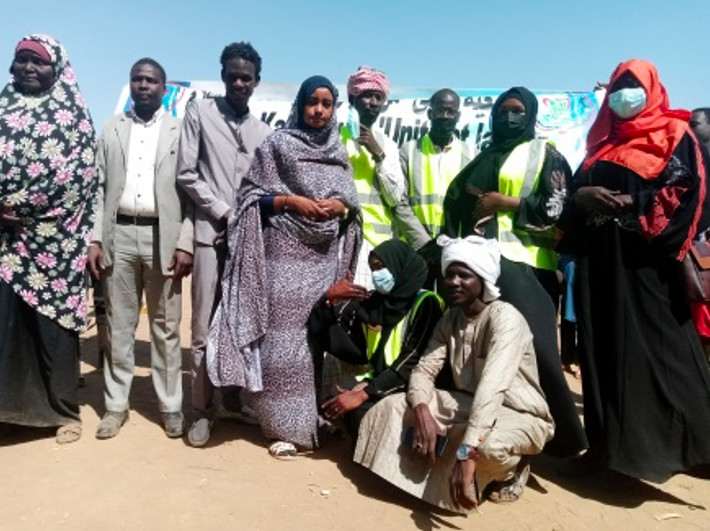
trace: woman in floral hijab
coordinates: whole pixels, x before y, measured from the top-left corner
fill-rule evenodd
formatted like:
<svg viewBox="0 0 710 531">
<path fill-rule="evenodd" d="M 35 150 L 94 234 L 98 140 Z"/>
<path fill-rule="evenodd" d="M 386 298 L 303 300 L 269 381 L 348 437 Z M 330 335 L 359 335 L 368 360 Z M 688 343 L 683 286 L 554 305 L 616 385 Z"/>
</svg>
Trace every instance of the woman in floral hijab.
<svg viewBox="0 0 710 531">
<path fill-rule="evenodd" d="M 81 428 L 77 396 L 79 339 L 78 334 L 85 324 L 86 306 L 84 285 L 86 253 L 94 213 L 97 179 L 94 163 L 95 136 L 88 110 L 79 89 L 65 49 L 52 37 L 31 34 L 17 45 L 10 71 L 12 78 L 0 95 L 0 423 L 34 426 L 58 426 L 57 442 L 73 442 L 81 436 Z"/>
</svg>

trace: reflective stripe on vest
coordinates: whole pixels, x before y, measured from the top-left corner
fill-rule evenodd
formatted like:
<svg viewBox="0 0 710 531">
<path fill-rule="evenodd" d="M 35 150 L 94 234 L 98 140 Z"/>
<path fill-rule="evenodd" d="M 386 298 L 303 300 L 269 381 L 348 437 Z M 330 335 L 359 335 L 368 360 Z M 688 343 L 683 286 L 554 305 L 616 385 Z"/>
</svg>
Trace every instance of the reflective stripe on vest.
<svg viewBox="0 0 710 531">
<path fill-rule="evenodd" d="M 465 164 L 462 143 L 455 138 L 448 149 L 438 152 L 428 134 L 415 142 L 411 142 L 407 144 L 408 154 L 409 203 L 414 213 L 430 235 L 435 238 L 439 233 L 443 224 L 443 201 L 449 185 Z"/>
<path fill-rule="evenodd" d="M 390 367 L 399 356 L 402 346 L 402 342 L 408 331 L 409 326 L 414 322 L 417 313 L 422 303 L 426 298 L 431 296 L 435 297 L 443 311 L 444 306 L 444 302 L 435 292 L 421 289 L 412 308 L 406 318 L 402 319 L 391 333 L 384 350 L 384 357 L 387 367 Z M 363 324 L 363 330 L 365 334 L 367 342 L 367 354 L 368 360 L 372 358 L 379 344 L 381 332 L 374 331 Z M 357 376 L 356 379 L 360 381 L 373 378 L 373 371 L 371 370 Z"/>
<path fill-rule="evenodd" d="M 393 237 L 391 214 L 389 208 L 383 203 L 379 191 L 379 184 L 375 177 L 375 163 L 367 150 L 359 146 L 353 138 L 350 128 L 346 125 L 340 128 L 341 141 L 344 145 L 353 170 L 353 176 L 360 203 L 363 223 L 363 236 L 373 247 Z"/>
<path fill-rule="evenodd" d="M 518 230 L 514 226 L 516 212 L 497 212 L 499 247 L 503 256 L 512 261 L 525 263 L 537 268 L 555 270 L 557 266 L 557 256 L 553 249 L 555 242 L 555 231 L 530 232 Z M 513 197 L 526 197 L 537 188 L 546 153 L 546 141 L 537 139 L 519 145 L 512 151 L 501 168 L 499 175 L 498 192 Z"/>
</svg>

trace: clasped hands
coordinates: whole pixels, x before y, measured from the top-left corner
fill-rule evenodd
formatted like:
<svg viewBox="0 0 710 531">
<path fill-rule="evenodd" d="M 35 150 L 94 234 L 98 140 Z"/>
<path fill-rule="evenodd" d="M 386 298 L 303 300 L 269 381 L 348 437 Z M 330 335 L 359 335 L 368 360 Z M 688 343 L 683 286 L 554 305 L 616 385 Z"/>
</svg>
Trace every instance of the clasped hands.
<svg viewBox="0 0 710 531">
<path fill-rule="evenodd" d="M 600 215 L 617 215 L 623 210 L 630 208 L 634 204 L 631 195 L 622 193 L 616 190 L 612 190 L 601 186 L 583 186 L 576 191 L 573 196 L 573 200 L 576 206 L 582 210 L 587 216 Z"/>
<path fill-rule="evenodd" d="M 344 218 L 347 212 L 347 208 L 343 202 L 338 199 L 312 199 L 302 196 L 287 196 L 284 203 L 285 209 L 293 212 L 307 219 L 314 221 L 326 221 L 335 218 Z"/>
<path fill-rule="evenodd" d="M 363 286 L 353 283 L 353 276 L 351 272 L 348 272 L 345 278 L 343 278 L 329 288 L 326 293 L 326 300 L 331 304 L 337 301 L 351 300 L 360 301 L 367 299 L 370 295 L 368 289 Z"/>
</svg>

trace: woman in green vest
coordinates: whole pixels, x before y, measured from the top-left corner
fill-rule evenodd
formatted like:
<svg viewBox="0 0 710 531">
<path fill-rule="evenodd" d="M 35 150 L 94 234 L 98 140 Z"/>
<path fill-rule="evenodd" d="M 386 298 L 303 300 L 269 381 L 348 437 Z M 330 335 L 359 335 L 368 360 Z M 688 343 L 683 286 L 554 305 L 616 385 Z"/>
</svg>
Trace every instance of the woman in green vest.
<svg viewBox="0 0 710 531">
<path fill-rule="evenodd" d="M 557 340 L 556 299 L 560 288 L 556 276 L 557 256 L 554 250 L 555 238 L 554 227 L 561 213 L 566 191 L 566 184 L 571 177 L 571 170 L 564 157 L 548 142 L 534 138 L 538 106 L 536 96 L 525 87 L 514 87 L 500 95 L 493 106 L 491 115 L 492 137 L 490 144 L 456 177 L 448 189 L 444 204 L 444 233 L 454 238 L 477 234 L 498 240 L 501 251 L 501 275 L 498 283 L 502 300 L 511 303 L 526 319 L 533 333 L 541 384 L 556 424 L 555 437 L 545 448 L 546 453 L 560 457 L 575 455 L 587 447 L 587 441 L 562 370 Z"/>
<path fill-rule="evenodd" d="M 374 403 L 392 393 L 405 391 L 410 374 L 427 344 L 435 325 L 443 314 L 443 303 L 435 293 L 421 289 L 427 277 L 427 264 L 409 245 L 399 240 L 393 239 L 384 242 L 373 249 L 368 259 L 375 291 L 369 293 L 364 287 L 354 284 L 348 277 L 330 287 L 311 313 L 309 325 L 310 338 L 315 358 L 317 386 L 321 379 L 324 353 L 327 352 L 342 362 L 363 368 L 360 375 L 348 382 L 342 382 L 337 395 L 322 404 L 323 414 L 330 422 L 342 418 L 349 432 L 355 436 L 361 419 Z"/>
</svg>

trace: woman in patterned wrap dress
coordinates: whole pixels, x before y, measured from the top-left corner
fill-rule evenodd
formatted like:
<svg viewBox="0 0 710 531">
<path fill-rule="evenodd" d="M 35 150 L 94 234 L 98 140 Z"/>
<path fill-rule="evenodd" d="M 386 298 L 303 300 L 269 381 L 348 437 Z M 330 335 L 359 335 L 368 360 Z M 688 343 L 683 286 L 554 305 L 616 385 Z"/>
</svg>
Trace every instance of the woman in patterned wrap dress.
<svg viewBox="0 0 710 531">
<path fill-rule="evenodd" d="M 318 420 L 312 358 L 307 338 L 307 320 L 311 309 L 326 289 L 353 269 L 361 237 L 361 229 L 357 222 L 359 205 L 348 159 L 339 139 L 335 112 L 337 91 L 330 81 L 320 75 L 306 80 L 301 87 L 286 126 L 272 134 L 257 150 L 251 167 L 238 193 L 234 212 L 229 223 L 229 256 L 223 279 L 223 299 L 212 321 L 207 358 L 209 375 L 216 386 L 239 386 L 245 390 L 246 401 L 255 411 L 265 436 L 272 441 L 270 451 L 274 456 L 294 455 L 297 449 L 311 450 L 318 447 Z"/>
</svg>

